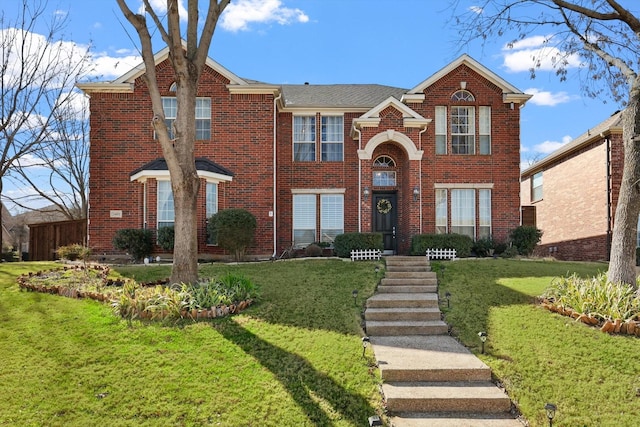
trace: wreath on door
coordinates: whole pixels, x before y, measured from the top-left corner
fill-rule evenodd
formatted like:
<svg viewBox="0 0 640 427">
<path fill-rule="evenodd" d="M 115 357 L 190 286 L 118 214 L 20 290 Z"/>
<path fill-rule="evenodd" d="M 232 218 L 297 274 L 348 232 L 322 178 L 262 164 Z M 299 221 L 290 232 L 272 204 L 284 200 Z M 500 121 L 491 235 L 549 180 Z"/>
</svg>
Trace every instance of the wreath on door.
<svg viewBox="0 0 640 427">
<path fill-rule="evenodd" d="M 385 199 L 380 199 L 377 203 L 376 207 L 378 212 L 381 214 L 386 214 L 390 212 L 392 208 L 391 202 L 389 200 Z"/>
</svg>

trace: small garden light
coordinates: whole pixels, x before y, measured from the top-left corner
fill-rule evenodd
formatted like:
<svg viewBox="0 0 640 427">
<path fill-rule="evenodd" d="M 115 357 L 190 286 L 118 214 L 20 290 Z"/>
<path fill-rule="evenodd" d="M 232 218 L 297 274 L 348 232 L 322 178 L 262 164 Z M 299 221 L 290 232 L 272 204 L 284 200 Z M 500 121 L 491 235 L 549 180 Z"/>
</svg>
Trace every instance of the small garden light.
<svg viewBox="0 0 640 427">
<path fill-rule="evenodd" d="M 356 289 L 355 288 L 352 292 L 352 296 L 354 300 L 354 305 L 358 306 L 357 305 L 357 302 L 358 290 Z"/>
<path fill-rule="evenodd" d="M 552 427 L 553 423 L 553 418 L 555 417 L 555 413 L 557 409 L 556 405 L 552 403 L 546 403 L 544 407 L 546 411 L 546 415 L 549 421 L 549 426 Z"/>
<path fill-rule="evenodd" d="M 482 349 L 481 351 L 483 355 L 484 353 L 484 349 L 485 343 L 487 339 L 487 333 L 483 331 L 482 331 L 478 333 L 478 335 L 480 338 L 482 345 Z"/>
<path fill-rule="evenodd" d="M 375 415 L 368 418 L 369 425 L 370 427 L 377 426 L 382 426 L 383 424 L 379 416 Z"/>
<path fill-rule="evenodd" d="M 450 302 L 451 294 L 448 290 L 445 294 L 445 296 L 447 300 L 447 308 L 450 308 Z"/>
<path fill-rule="evenodd" d="M 364 337 L 362 337 L 362 342 L 363 350 L 362 357 L 365 357 L 365 352 L 367 347 L 370 342 L 370 338 L 366 336 Z"/>
</svg>

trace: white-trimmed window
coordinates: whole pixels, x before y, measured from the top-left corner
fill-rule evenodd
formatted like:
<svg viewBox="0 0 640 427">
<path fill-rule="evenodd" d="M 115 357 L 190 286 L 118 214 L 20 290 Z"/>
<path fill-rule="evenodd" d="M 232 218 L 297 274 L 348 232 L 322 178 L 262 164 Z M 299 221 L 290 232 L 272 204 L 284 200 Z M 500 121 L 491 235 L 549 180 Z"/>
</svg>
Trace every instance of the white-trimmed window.
<svg viewBox="0 0 640 427">
<path fill-rule="evenodd" d="M 466 235 L 474 239 L 475 237 L 475 218 L 476 214 L 475 209 L 475 190 L 471 189 L 451 189 L 451 232 L 453 233 Z"/>
<path fill-rule="evenodd" d="M 491 154 L 491 107 L 487 106 L 479 106 L 479 154 L 483 155 L 487 155 Z"/>
<path fill-rule="evenodd" d="M 198 97 L 196 101 L 195 120 L 196 132 L 195 136 L 197 140 L 207 140 L 211 138 L 211 102 L 210 98 Z M 169 134 L 170 139 L 175 139 L 175 130 L 174 125 L 177 115 L 177 97 L 162 97 L 163 109 L 165 116 L 165 121 Z"/>
<path fill-rule="evenodd" d="M 396 163 L 390 156 L 383 155 L 376 158 L 373 163 L 373 169 L 374 167 L 372 185 L 378 187 L 391 187 L 396 186 L 396 170 L 374 170 L 377 169 L 387 169 L 396 167 Z"/>
<path fill-rule="evenodd" d="M 299 246 L 305 246 L 316 241 L 316 194 L 293 194 L 293 235 L 294 245 Z"/>
<path fill-rule="evenodd" d="M 475 154 L 475 107 L 469 106 L 451 106 L 451 146 L 453 154 L 463 154 L 467 155 L 471 154 Z"/>
<path fill-rule="evenodd" d="M 490 238 L 492 234 L 491 225 L 491 189 L 478 189 L 478 207 L 479 211 L 478 220 L 478 238 Z"/>
<path fill-rule="evenodd" d="M 165 227 L 174 225 L 175 216 L 173 195 L 170 181 L 166 181 L 157 181 L 157 228 Z"/>
<path fill-rule="evenodd" d="M 533 202 L 537 201 L 542 200 L 543 196 L 543 173 L 542 171 L 533 175 L 531 179 L 531 201 Z"/>
<path fill-rule="evenodd" d="M 321 161 L 343 161 L 343 143 L 344 135 L 343 116 L 321 116 Z"/>
<path fill-rule="evenodd" d="M 447 201 L 447 189 L 436 189 L 435 199 L 436 211 L 436 234 L 446 234 L 448 230 Z"/>
<path fill-rule="evenodd" d="M 293 153 L 294 161 L 301 162 L 313 162 L 316 158 L 316 120 L 315 116 L 294 116 L 293 121 Z"/>
<path fill-rule="evenodd" d="M 435 106 L 435 115 L 436 119 L 435 124 L 435 154 L 447 154 L 447 107 L 443 106 Z"/>
<path fill-rule="evenodd" d="M 332 243 L 337 235 L 344 233 L 344 194 L 321 194 L 320 197 L 321 204 L 320 211 L 321 216 L 320 227 L 321 236 L 319 241 Z"/>
<path fill-rule="evenodd" d="M 205 214 L 207 220 L 218 212 L 218 184 L 211 182 L 206 182 L 206 189 Z M 207 244 L 212 245 L 218 244 L 217 243 L 214 238 L 207 233 Z"/>
</svg>

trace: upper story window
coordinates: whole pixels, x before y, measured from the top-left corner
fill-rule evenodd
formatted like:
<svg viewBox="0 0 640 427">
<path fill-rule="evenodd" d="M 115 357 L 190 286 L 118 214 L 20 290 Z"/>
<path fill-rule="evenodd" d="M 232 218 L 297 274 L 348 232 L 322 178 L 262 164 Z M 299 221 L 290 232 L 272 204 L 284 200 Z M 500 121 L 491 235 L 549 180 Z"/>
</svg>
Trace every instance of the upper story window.
<svg viewBox="0 0 640 427">
<path fill-rule="evenodd" d="M 451 100 L 455 102 L 463 101 L 466 102 L 474 102 L 475 98 L 472 93 L 466 90 L 458 90 L 452 95 Z"/>
<path fill-rule="evenodd" d="M 343 141 L 344 135 L 343 116 L 321 116 L 321 161 L 343 161 Z"/>
<path fill-rule="evenodd" d="M 538 172 L 532 176 L 531 181 L 531 202 L 542 200 L 543 196 L 543 172 Z"/>
<path fill-rule="evenodd" d="M 453 106 L 451 109 L 451 150 L 453 154 L 475 154 L 475 107 L 467 106 Z"/>
<path fill-rule="evenodd" d="M 388 156 L 384 155 L 376 158 L 373 163 L 373 186 L 384 187 L 392 186 L 396 186 L 396 170 L 375 170 L 378 169 L 388 169 L 395 168 L 396 164 L 394 160 Z"/>
<path fill-rule="evenodd" d="M 449 107 L 445 106 L 435 106 L 435 153 L 443 155 L 449 152 L 453 154 L 470 155 L 480 154 L 487 155 L 491 154 L 491 106 L 459 105 L 454 104 Z M 466 90 L 458 90 L 451 97 L 452 102 L 461 104 L 475 102 L 473 94 Z"/>
<path fill-rule="evenodd" d="M 198 97 L 196 100 L 195 123 L 196 129 L 196 140 L 207 140 L 211 138 L 211 102 L 210 98 Z M 171 139 L 175 139 L 175 129 L 174 124 L 177 114 L 177 97 L 162 97 L 163 108 L 165 116 L 165 122 Z"/>
<path fill-rule="evenodd" d="M 294 161 L 302 162 L 307 161 L 315 161 L 316 147 L 316 120 L 315 116 L 294 116 L 293 129 L 293 151 Z"/>
</svg>

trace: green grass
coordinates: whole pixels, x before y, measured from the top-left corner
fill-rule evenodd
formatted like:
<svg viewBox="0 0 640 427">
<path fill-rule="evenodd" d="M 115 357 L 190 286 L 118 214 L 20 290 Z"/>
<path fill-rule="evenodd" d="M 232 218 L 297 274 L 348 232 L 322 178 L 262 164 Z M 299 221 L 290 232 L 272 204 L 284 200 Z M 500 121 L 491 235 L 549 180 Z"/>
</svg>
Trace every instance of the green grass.
<svg viewBox="0 0 640 427">
<path fill-rule="evenodd" d="M 441 279 L 440 293 L 442 300 L 446 291 L 451 293 L 451 308 L 441 307 L 458 338 L 491 367 L 495 377 L 504 384 L 509 394 L 532 426 L 547 426 L 543 407 L 546 402 L 557 403 L 558 409 L 554 425 L 567 426 L 637 426 L 640 419 L 640 398 L 637 394 L 640 387 L 640 365 L 637 360 L 640 349 L 640 340 L 635 337 L 605 334 L 574 320 L 545 310 L 535 305 L 534 297 L 542 294 L 552 278 L 574 272 L 583 277 L 592 276 L 606 269 L 606 264 L 503 260 L 460 261 L 434 264 L 434 270 L 446 268 L 438 273 Z M 477 335 L 478 331 L 487 331 L 488 337 L 484 354 L 480 354 L 481 345 Z"/>
<path fill-rule="evenodd" d="M 360 314 L 364 300 L 371 295 L 380 276 L 373 262 L 349 263 L 337 260 L 294 260 L 285 262 L 245 264 L 238 266 L 215 264 L 202 266 L 202 276 L 216 276 L 239 271 L 260 286 L 261 299 L 240 315 L 206 322 L 184 322 L 177 324 L 132 322 L 132 326 L 115 316 L 108 305 L 89 300 L 75 300 L 52 295 L 21 291 L 14 282 L 18 274 L 55 265 L 34 263 L 2 264 L 0 272 L 0 425 L 49 426 L 362 426 L 370 415 L 382 412 L 378 390 L 379 376 L 372 367 L 372 355 L 362 358 Z M 168 267 L 122 267 L 122 273 L 144 280 L 167 277 Z M 360 290 L 357 306 L 351 295 L 353 289 Z"/>
</svg>

